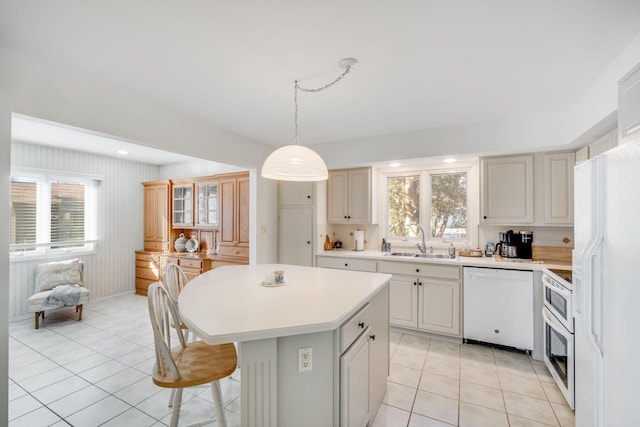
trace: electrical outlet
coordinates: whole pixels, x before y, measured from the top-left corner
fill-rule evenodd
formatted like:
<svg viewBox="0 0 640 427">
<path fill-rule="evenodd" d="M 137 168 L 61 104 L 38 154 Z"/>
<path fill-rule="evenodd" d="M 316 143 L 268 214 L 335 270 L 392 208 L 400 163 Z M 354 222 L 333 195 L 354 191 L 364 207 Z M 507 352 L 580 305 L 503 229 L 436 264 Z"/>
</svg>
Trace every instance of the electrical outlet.
<svg viewBox="0 0 640 427">
<path fill-rule="evenodd" d="M 312 370 L 312 347 L 307 347 L 303 348 L 298 348 L 298 372 L 304 372 Z"/>
</svg>

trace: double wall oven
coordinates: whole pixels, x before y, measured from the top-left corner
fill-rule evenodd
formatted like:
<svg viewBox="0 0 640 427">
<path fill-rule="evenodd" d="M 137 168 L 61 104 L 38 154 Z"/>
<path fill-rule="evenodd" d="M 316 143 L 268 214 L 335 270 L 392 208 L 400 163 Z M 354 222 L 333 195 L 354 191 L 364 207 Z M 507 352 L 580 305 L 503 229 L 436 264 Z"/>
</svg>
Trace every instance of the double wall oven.
<svg viewBox="0 0 640 427">
<path fill-rule="evenodd" d="M 544 269 L 542 278 L 544 303 L 542 311 L 542 315 L 544 322 L 544 357 L 545 363 L 571 408 L 574 409 L 574 325 L 572 305 L 572 275 L 571 271 L 551 269 Z"/>
</svg>

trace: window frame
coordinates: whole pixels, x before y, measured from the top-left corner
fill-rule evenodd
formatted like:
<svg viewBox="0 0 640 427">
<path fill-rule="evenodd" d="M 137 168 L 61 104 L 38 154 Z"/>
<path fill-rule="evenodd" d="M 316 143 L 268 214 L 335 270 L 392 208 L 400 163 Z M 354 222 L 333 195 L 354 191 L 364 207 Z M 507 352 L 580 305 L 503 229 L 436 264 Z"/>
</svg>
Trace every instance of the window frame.
<svg viewBox="0 0 640 427">
<path fill-rule="evenodd" d="M 419 176 L 420 187 L 419 214 L 419 224 L 425 229 L 425 242 L 428 247 L 440 248 L 445 247 L 451 243 L 462 246 L 469 246 L 473 238 L 472 234 L 472 224 L 471 215 L 474 210 L 471 205 L 472 201 L 470 195 L 473 170 L 472 165 L 459 165 L 455 167 L 425 167 L 416 169 L 398 170 L 389 170 L 381 171 L 384 184 L 384 229 L 380 231 L 382 235 L 392 246 L 405 246 L 409 244 L 415 244 L 421 241 L 420 237 L 405 236 L 404 238 L 390 237 L 389 228 L 389 194 L 388 179 L 395 177 Z M 467 212 L 466 225 L 466 238 L 461 239 L 435 238 L 431 235 L 431 200 L 432 196 L 431 179 L 433 175 L 459 174 L 466 173 L 466 208 Z"/>
<path fill-rule="evenodd" d="M 10 175 L 10 187 L 12 178 L 22 178 L 36 182 L 37 187 L 36 202 L 36 243 L 14 244 L 9 244 L 9 257 L 11 262 L 66 257 L 70 255 L 91 254 L 97 253 L 98 233 L 99 187 L 102 180 L 101 176 L 54 170 L 22 168 L 12 168 Z M 57 181 L 75 181 L 81 183 L 85 186 L 84 199 L 84 240 L 64 242 L 51 242 L 51 186 Z M 33 248 L 33 251 L 26 252 L 16 250 Z M 72 243 L 74 246 L 64 246 Z M 63 246 L 54 248 L 52 246 Z"/>
</svg>

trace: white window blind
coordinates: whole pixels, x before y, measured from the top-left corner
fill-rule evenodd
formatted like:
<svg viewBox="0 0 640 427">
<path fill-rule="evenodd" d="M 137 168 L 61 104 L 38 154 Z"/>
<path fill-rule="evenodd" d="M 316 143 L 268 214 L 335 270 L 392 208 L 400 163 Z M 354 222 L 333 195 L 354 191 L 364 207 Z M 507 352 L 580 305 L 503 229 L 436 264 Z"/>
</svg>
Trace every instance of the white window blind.
<svg viewBox="0 0 640 427">
<path fill-rule="evenodd" d="M 87 178 L 48 173 L 35 173 L 13 173 L 10 180 L 11 192 L 11 215 L 10 250 L 12 258 L 40 256 L 58 252 L 93 252 L 97 242 L 98 180 Z"/>
</svg>

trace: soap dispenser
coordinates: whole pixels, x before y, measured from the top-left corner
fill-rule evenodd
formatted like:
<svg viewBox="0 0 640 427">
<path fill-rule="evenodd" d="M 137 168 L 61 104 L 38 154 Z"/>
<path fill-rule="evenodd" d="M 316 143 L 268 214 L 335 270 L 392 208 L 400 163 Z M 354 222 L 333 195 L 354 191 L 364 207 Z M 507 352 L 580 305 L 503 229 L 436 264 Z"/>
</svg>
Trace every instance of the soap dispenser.
<svg viewBox="0 0 640 427">
<path fill-rule="evenodd" d="M 448 254 L 450 257 L 454 257 L 455 255 L 456 250 L 454 244 L 452 243 L 450 243 L 450 245 L 448 249 Z"/>
</svg>

